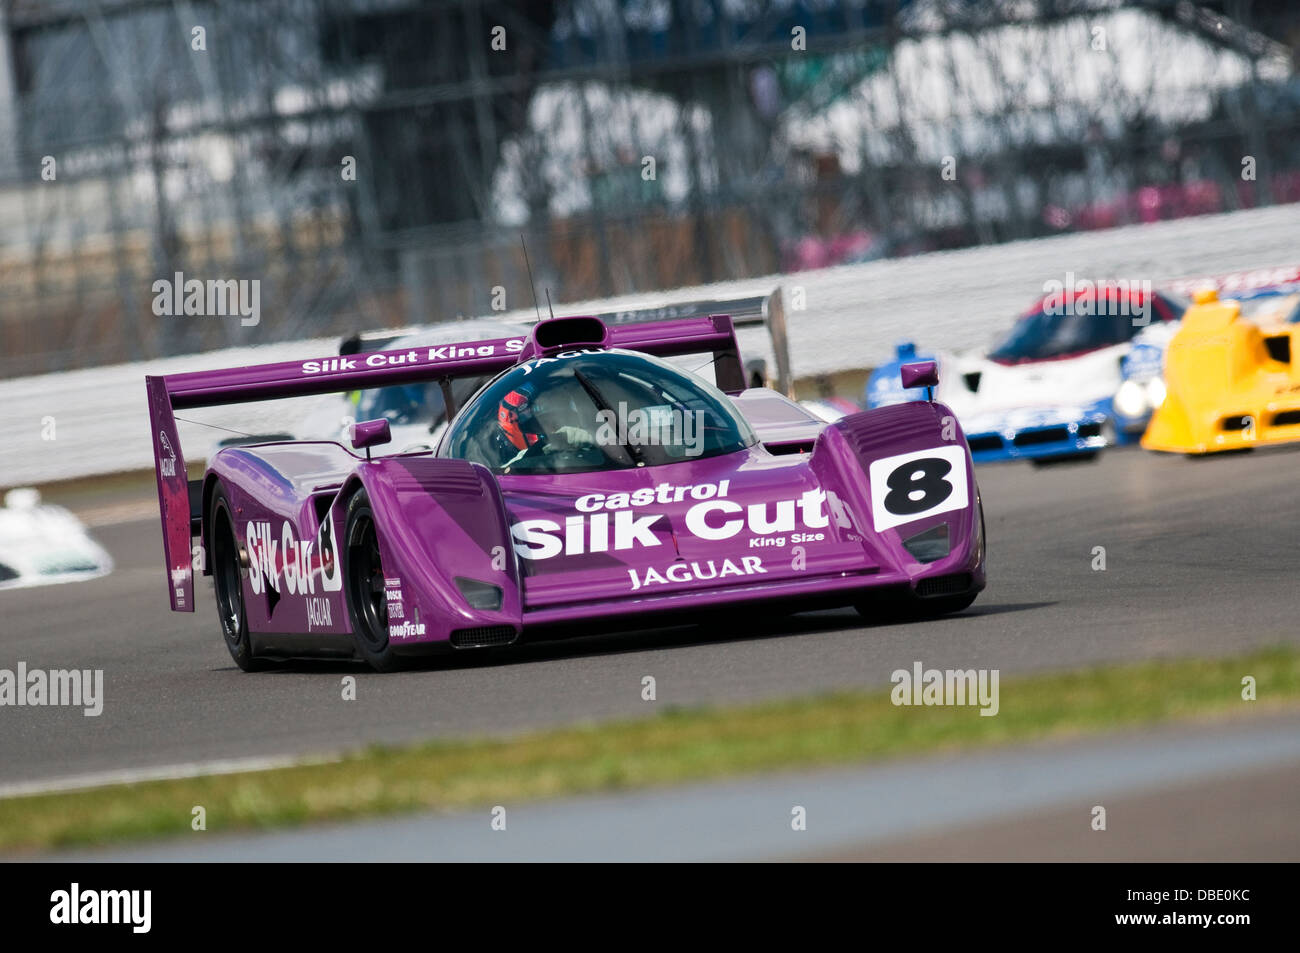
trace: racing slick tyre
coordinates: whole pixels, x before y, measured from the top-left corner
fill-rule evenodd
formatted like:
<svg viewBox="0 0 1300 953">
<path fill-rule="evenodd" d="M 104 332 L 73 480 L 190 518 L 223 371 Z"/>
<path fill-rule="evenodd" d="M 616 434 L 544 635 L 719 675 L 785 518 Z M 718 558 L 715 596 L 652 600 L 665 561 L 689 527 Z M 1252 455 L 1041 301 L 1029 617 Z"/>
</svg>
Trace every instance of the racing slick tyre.
<svg viewBox="0 0 1300 953">
<path fill-rule="evenodd" d="M 1206 460 L 1221 457 L 1226 457 L 1243 455 L 1253 453 L 1256 447 L 1236 447 L 1225 450 L 1219 450 L 1212 453 L 1186 453 L 1183 455 L 1185 459 L 1198 460 Z"/>
<path fill-rule="evenodd" d="M 913 615 L 917 618 L 932 618 L 959 612 L 969 607 L 976 599 L 978 592 L 972 592 L 954 596 L 936 597 L 917 602 Z"/>
<path fill-rule="evenodd" d="M 854 607 L 860 616 L 871 622 L 882 624 L 896 624 L 930 619 L 962 611 L 974 602 L 980 592 L 976 591 L 943 596 L 920 598 L 905 592 L 893 595 L 884 593 L 873 595 L 856 603 Z"/>
<path fill-rule="evenodd" d="M 360 489 L 349 499 L 346 518 L 345 543 L 344 583 L 354 645 L 358 656 L 379 672 L 396 671 L 406 667 L 408 661 L 393 650 L 389 640 L 386 590 L 376 525 L 366 490 Z"/>
<path fill-rule="evenodd" d="M 1099 456 L 1099 451 L 1087 451 L 1066 455 L 1034 458 L 1030 460 L 1032 467 L 1039 468 L 1094 462 Z"/>
<path fill-rule="evenodd" d="M 242 581 L 244 574 L 230 506 L 222 486 L 218 484 L 214 491 L 209 511 L 208 523 L 210 527 L 208 538 L 215 597 L 225 644 L 235 664 L 245 672 L 259 671 L 269 667 L 268 662 L 255 656 L 252 649 L 243 594 Z"/>
</svg>

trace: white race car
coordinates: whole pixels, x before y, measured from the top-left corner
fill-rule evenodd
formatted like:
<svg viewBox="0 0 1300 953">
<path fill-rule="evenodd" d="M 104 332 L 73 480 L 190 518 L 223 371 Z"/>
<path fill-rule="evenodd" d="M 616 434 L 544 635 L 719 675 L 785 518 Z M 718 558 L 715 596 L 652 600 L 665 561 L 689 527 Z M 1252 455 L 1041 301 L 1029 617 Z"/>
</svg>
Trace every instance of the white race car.
<svg viewBox="0 0 1300 953">
<path fill-rule="evenodd" d="M 41 503 L 40 492 L 31 488 L 15 488 L 6 493 L 0 512 L 0 589 L 21 588 L 78 581 L 100 577 L 112 571 L 113 562 L 108 553 L 90 537 L 79 520 L 63 507 Z"/>
</svg>

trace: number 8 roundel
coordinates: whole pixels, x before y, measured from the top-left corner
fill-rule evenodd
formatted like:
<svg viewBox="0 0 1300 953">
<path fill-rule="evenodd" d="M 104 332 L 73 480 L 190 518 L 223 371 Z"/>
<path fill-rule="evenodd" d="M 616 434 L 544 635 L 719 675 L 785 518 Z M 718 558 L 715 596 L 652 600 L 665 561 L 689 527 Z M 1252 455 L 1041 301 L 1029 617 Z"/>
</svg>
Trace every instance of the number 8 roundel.
<svg viewBox="0 0 1300 953">
<path fill-rule="evenodd" d="M 871 462 L 868 469 L 871 491 L 874 530 L 878 532 L 927 516 L 966 508 L 969 504 L 965 451 L 963 446 L 945 446 L 882 458 Z"/>
</svg>

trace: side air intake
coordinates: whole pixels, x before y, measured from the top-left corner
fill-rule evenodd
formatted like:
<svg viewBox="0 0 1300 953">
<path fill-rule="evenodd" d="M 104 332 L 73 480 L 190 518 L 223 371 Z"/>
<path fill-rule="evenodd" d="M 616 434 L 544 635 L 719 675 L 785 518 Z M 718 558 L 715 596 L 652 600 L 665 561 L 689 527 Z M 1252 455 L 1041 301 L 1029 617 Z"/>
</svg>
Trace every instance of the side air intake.
<svg viewBox="0 0 1300 953">
<path fill-rule="evenodd" d="M 962 594 L 969 591 L 973 583 L 973 579 L 970 573 L 959 573 L 950 575 L 933 577 L 922 579 L 916 586 L 916 595 L 921 598 L 929 598 Z"/>
<path fill-rule="evenodd" d="M 453 630 L 450 636 L 451 644 L 456 648 L 478 648 L 509 645 L 515 642 L 518 636 L 516 629 L 510 626 L 486 626 Z"/>
</svg>

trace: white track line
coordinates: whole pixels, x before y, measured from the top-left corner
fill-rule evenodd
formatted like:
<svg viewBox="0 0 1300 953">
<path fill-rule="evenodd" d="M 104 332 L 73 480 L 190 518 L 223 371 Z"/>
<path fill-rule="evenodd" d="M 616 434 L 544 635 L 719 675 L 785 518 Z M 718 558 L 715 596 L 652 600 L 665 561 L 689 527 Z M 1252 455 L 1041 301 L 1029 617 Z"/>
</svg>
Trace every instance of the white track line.
<svg viewBox="0 0 1300 953">
<path fill-rule="evenodd" d="M 0 784 L 0 800 L 10 798 L 87 789 L 107 786 L 271 770 L 289 767 L 335 763 L 342 759 L 336 755 L 312 757 L 253 757 L 188 763 L 147 768 L 106 771 L 49 780 Z"/>
</svg>

